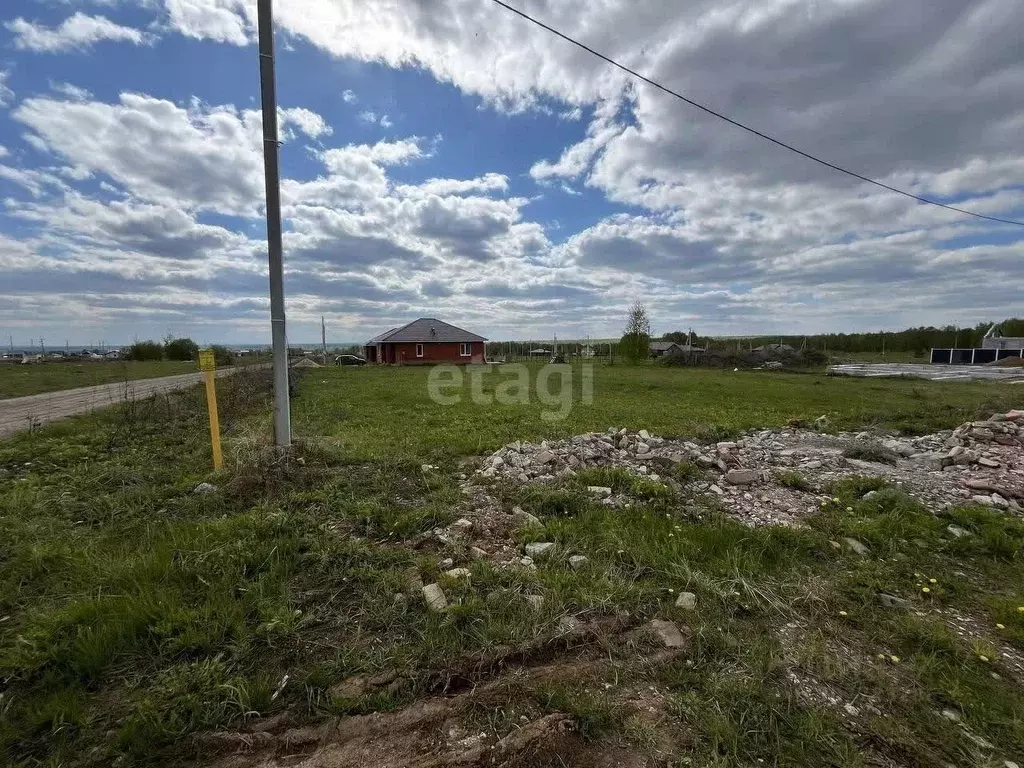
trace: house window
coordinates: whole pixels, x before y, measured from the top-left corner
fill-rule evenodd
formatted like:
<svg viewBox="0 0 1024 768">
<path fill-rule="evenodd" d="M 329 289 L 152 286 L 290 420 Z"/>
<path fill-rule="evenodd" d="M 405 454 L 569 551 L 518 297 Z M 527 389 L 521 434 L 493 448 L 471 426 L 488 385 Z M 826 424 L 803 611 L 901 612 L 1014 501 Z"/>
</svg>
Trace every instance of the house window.
<svg viewBox="0 0 1024 768">
<path fill-rule="evenodd" d="M 417 343 L 415 349 L 415 353 L 417 358 L 422 358 L 424 355 L 424 347 L 422 343 Z"/>
<path fill-rule="evenodd" d="M 469 357 L 472 353 L 472 343 L 460 343 L 460 356 L 465 357 Z"/>
</svg>

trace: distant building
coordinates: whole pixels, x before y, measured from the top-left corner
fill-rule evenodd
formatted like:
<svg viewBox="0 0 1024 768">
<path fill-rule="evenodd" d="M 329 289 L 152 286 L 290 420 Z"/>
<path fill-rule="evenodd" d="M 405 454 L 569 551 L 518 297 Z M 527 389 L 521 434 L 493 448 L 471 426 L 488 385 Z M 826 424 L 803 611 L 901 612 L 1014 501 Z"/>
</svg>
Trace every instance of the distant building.
<svg viewBox="0 0 1024 768">
<path fill-rule="evenodd" d="M 767 352 L 791 352 L 795 350 L 791 345 L 783 343 L 773 343 L 760 346 L 753 349 L 752 351 L 764 353 Z"/>
<path fill-rule="evenodd" d="M 983 338 L 981 347 L 973 348 L 931 348 L 930 362 L 934 364 L 960 364 L 971 365 L 988 364 L 1002 359 L 1024 357 L 1024 337 L 1003 337 L 999 324 L 993 324 Z"/>
<path fill-rule="evenodd" d="M 649 344 L 649 350 L 651 357 L 660 357 L 671 354 L 677 354 L 681 352 L 681 345 L 675 342 L 667 341 L 651 341 Z"/>
<path fill-rule="evenodd" d="M 982 339 L 982 349 L 1007 350 L 1019 350 L 1024 349 L 1024 337 L 1006 337 L 1001 334 L 1001 327 L 994 323 Z"/>
<path fill-rule="evenodd" d="M 364 346 L 364 356 L 368 363 L 408 365 L 444 363 L 485 363 L 485 338 L 434 318 L 420 318 L 398 328 L 394 328 L 371 339 Z"/>
</svg>

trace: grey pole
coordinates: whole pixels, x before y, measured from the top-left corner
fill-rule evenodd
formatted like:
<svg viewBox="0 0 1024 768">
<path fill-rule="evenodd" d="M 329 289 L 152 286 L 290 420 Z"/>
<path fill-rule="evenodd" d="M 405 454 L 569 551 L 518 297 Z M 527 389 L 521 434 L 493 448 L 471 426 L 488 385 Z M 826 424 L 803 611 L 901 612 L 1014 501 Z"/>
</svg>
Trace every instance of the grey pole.
<svg viewBox="0 0 1024 768">
<path fill-rule="evenodd" d="M 272 0 L 258 0 L 258 42 L 260 67 L 266 194 L 266 206 L 273 357 L 274 401 L 274 425 L 275 443 L 280 448 L 287 448 L 291 443 L 288 365 L 283 280 L 283 255 L 279 179 L 279 151 L 274 53 Z"/>
</svg>

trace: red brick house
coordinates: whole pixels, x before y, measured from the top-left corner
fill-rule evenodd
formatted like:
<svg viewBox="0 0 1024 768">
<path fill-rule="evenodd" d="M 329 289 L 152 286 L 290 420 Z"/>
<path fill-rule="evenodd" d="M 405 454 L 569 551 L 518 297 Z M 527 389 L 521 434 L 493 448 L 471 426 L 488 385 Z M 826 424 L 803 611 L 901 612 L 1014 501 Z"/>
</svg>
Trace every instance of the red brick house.
<svg viewBox="0 0 1024 768">
<path fill-rule="evenodd" d="M 364 355 L 368 363 L 408 365 L 446 363 L 484 363 L 486 338 L 433 318 L 420 318 L 404 326 L 390 330 L 371 339 L 364 346 Z"/>
</svg>

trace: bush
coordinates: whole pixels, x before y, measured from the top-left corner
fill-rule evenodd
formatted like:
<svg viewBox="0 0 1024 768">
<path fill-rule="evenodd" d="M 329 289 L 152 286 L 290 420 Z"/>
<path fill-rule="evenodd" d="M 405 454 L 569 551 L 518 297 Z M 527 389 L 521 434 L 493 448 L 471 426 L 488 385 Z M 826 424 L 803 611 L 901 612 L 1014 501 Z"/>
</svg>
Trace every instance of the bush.
<svg viewBox="0 0 1024 768">
<path fill-rule="evenodd" d="M 898 456 L 893 451 L 885 447 L 879 442 L 871 440 L 862 440 L 854 442 L 843 451 L 843 455 L 848 458 L 879 463 L 896 464 Z"/>
<path fill-rule="evenodd" d="M 189 338 L 180 338 L 167 341 L 164 346 L 164 353 L 167 359 L 173 361 L 185 361 L 196 360 L 198 356 L 198 346 L 194 341 Z"/>
<path fill-rule="evenodd" d="M 634 364 L 640 363 L 648 358 L 650 354 L 650 338 L 647 334 L 637 333 L 624 335 L 619 342 L 619 351 L 622 358 L 627 361 Z"/>
<path fill-rule="evenodd" d="M 150 339 L 149 341 L 136 342 L 129 348 L 127 356 L 129 360 L 138 361 L 159 361 L 163 359 L 164 350 L 163 345 Z"/>
<path fill-rule="evenodd" d="M 220 345 L 213 345 L 211 348 L 214 354 L 215 364 L 218 367 L 232 366 L 234 362 L 234 353 L 229 349 Z"/>
</svg>

